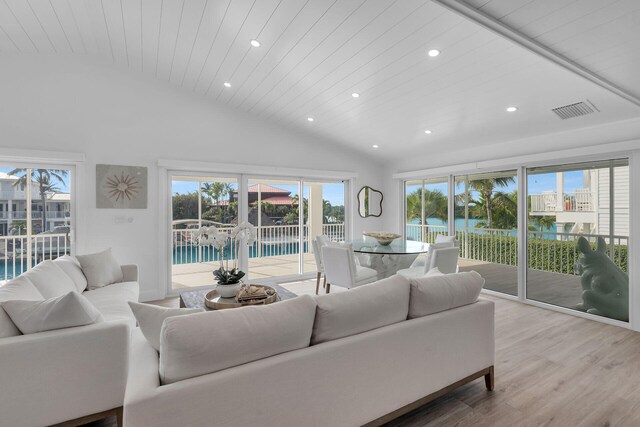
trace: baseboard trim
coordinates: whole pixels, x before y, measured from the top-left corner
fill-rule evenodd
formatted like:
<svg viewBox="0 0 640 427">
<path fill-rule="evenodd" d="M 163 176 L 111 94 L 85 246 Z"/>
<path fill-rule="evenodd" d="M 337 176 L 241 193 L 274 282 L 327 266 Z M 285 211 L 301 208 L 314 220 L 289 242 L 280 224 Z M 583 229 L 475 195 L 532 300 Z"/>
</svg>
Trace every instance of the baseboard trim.
<svg viewBox="0 0 640 427">
<path fill-rule="evenodd" d="M 484 376 L 485 380 L 485 384 L 488 390 L 492 391 L 494 387 L 494 367 L 490 366 L 437 391 L 381 417 L 366 424 L 362 427 L 377 427 L 385 424 L 428 403 L 458 388 L 459 387 Z"/>
</svg>

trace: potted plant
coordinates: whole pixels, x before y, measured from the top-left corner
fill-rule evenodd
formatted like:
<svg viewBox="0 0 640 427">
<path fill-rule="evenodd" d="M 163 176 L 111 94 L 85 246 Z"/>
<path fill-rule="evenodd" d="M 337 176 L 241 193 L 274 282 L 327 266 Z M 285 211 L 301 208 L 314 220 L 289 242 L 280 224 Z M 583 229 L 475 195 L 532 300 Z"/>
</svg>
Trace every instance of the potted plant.
<svg viewBox="0 0 640 427">
<path fill-rule="evenodd" d="M 206 227 L 202 227 L 195 232 L 193 236 L 193 241 L 200 247 L 212 245 L 218 249 L 220 267 L 212 272 L 217 282 L 216 289 L 222 298 L 231 298 L 236 296 L 242 285 L 242 278 L 247 274 L 238 268 L 237 257 L 233 257 L 233 263 L 230 262 L 231 252 L 231 246 L 235 248 L 236 255 L 241 244 L 252 245 L 256 239 L 256 231 L 254 226 L 248 222 L 244 222 L 228 230 L 220 230 L 214 226 Z M 232 245 L 227 245 L 230 241 Z"/>
</svg>

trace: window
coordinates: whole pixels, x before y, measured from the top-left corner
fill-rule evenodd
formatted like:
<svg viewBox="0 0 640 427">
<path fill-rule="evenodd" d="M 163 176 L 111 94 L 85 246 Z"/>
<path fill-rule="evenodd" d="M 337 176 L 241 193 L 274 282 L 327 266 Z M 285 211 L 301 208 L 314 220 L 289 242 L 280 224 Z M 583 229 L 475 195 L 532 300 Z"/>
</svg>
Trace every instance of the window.
<svg viewBox="0 0 640 427">
<path fill-rule="evenodd" d="M 45 260 L 53 259 L 71 252 L 73 223 L 70 213 L 72 200 L 71 187 L 72 170 L 68 167 L 52 168 L 41 168 L 26 166 L 0 164 L 0 206 L 7 206 L 0 214 L 0 280 L 9 280 Z M 61 211 L 54 210 L 59 206 Z"/>
<path fill-rule="evenodd" d="M 405 227 L 407 239 L 431 243 L 435 242 L 436 234 L 448 235 L 448 178 L 437 178 L 428 180 L 408 181 L 405 184 Z"/>
<path fill-rule="evenodd" d="M 629 195 L 629 174 L 628 159 L 533 168 L 527 170 L 528 198 L 528 215 L 527 298 L 537 301 L 612 318 L 628 322 L 628 285 Z"/>
</svg>

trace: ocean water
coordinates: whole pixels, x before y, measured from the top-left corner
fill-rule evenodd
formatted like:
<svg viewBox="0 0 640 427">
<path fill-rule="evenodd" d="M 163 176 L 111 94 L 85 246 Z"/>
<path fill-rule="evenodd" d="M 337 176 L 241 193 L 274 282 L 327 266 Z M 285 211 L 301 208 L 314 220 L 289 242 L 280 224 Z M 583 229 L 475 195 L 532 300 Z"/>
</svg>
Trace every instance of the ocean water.
<svg viewBox="0 0 640 427">
<path fill-rule="evenodd" d="M 485 221 L 481 219 L 469 219 L 468 222 L 469 231 L 473 233 L 481 234 L 485 231 L 481 228 L 476 228 L 477 224 Z M 427 218 L 427 225 L 440 226 L 448 226 L 448 221 L 437 218 Z M 465 226 L 465 222 L 464 218 L 456 218 L 455 222 L 455 226 L 457 230 L 463 230 Z M 543 232 L 555 233 L 557 229 L 556 228 L 555 223 L 552 227 L 548 228 L 543 228 Z M 513 229 L 507 234 L 513 236 L 517 236 L 517 230 Z M 420 220 L 413 220 L 412 223 L 414 224 L 418 224 Z M 555 239 L 555 237 L 551 237 L 551 239 Z"/>
</svg>

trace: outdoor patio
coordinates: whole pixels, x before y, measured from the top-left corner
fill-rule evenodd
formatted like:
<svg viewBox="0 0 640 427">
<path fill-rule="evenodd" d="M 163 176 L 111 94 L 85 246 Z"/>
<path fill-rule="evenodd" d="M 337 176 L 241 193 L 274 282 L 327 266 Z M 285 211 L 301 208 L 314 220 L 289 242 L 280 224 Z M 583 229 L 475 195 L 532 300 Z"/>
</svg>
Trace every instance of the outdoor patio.
<svg viewBox="0 0 640 427">
<path fill-rule="evenodd" d="M 528 298 L 538 301 L 565 307 L 572 308 L 581 301 L 582 289 L 579 276 L 554 273 L 530 269 L 528 273 Z M 467 259 L 459 259 L 460 271 L 468 271 L 475 270 L 486 279 L 485 288 L 495 291 L 517 296 L 517 267 Z M 284 255 L 258 258 L 250 258 L 249 263 L 250 279 L 261 282 L 267 282 L 276 277 L 294 275 L 298 273 L 299 264 L 298 255 Z M 216 262 L 199 263 L 173 265 L 173 288 L 177 289 L 201 286 L 213 282 L 212 271 L 220 265 Z M 296 294 L 315 293 L 315 279 L 282 284 Z M 312 254 L 305 254 L 304 268 L 305 272 L 315 272 L 316 269 Z"/>
</svg>

